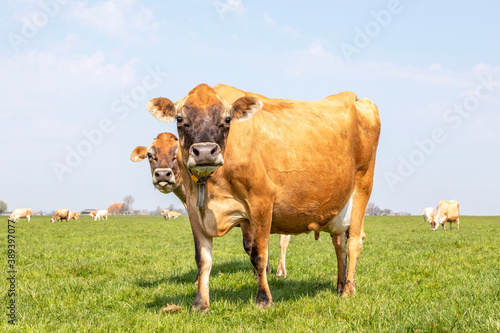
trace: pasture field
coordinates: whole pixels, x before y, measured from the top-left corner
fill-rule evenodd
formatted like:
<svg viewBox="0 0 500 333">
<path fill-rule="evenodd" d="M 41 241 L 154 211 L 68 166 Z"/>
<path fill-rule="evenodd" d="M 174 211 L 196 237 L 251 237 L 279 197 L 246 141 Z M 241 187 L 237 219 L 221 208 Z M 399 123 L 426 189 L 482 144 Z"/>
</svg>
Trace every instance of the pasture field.
<svg viewBox="0 0 500 333">
<path fill-rule="evenodd" d="M 7 218 L 3 216 L 0 233 L 3 273 L 0 293 L 2 305 L 0 332 L 342 332 L 500 332 L 500 217 L 462 216 L 460 231 L 430 231 L 430 225 L 422 220 L 422 216 L 365 217 L 366 237 L 357 270 L 357 296 L 341 300 L 334 292 L 336 285 L 336 260 L 331 238 L 323 232 L 317 242 L 313 234 L 292 236 L 287 255 L 288 278 L 277 280 L 272 273 L 268 278 L 275 306 L 267 310 L 258 309 L 255 304 L 257 286 L 249 259 L 243 249 L 241 232 L 236 227 L 228 235 L 214 240 L 213 263 L 211 278 L 211 312 L 208 316 L 189 312 L 196 290 L 194 283 L 196 276 L 193 241 L 187 217 L 166 221 L 160 216 L 110 216 L 107 222 L 92 222 L 88 216 L 77 221 L 50 223 L 50 216 L 34 217 L 30 223 L 22 218 L 15 226 L 17 325 L 8 325 Z M 279 238 L 272 234 L 270 249 L 271 266 L 276 270 L 279 258 Z M 165 313 L 160 310 L 169 303 L 181 306 L 181 312 Z"/>
</svg>

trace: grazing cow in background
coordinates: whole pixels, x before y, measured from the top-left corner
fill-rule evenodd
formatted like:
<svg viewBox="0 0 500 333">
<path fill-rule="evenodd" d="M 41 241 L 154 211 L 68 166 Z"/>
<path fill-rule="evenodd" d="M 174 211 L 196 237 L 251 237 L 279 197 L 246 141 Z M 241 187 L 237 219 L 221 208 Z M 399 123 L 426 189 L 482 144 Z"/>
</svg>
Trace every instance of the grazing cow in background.
<svg viewBox="0 0 500 333">
<path fill-rule="evenodd" d="M 98 210 L 94 212 L 91 212 L 90 216 L 95 220 L 93 221 L 97 221 L 97 219 L 101 220 L 101 218 L 107 221 L 108 210 L 104 209 L 105 210 Z"/>
<path fill-rule="evenodd" d="M 14 209 L 7 220 L 17 222 L 19 218 L 26 218 L 30 223 L 31 213 L 31 209 L 29 208 L 23 208 L 19 209 Z"/>
<path fill-rule="evenodd" d="M 80 216 L 79 218 L 79 214 L 73 211 L 71 211 L 69 212 L 69 216 L 68 220 L 74 219 L 75 220 L 79 220 Z"/>
<path fill-rule="evenodd" d="M 316 238 L 321 230 L 331 235 L 337 256 L 338 272 L 337 290 L 343 297 L 355 294 L 355 272 L 364 236 L 364 215 L 372 188 L 376 153 L 380 131 L 380 122 L 376 105 L 367 99 L 359 100 L 354 93 L 346 92 L 330 96 L 320 101 L 306 102 L 287 100 L 269 99 L 263 96 L 242 92 L 243 96 L 231 104 L 218 95 L 213 88 L 203 84 L 194 88 L 187 96 L 175 104 L 165 98 L 155 98 L 148 103 L 147 108 L 158 120 L 169 122 L 176 119 L 182 159 L 178 165 L 185 183 L 186 203 L 195 242 L 195 257 L 200 275 L 193 309 L 205 312 L 209 310 L 209 277 L 212 265 L 212 250 L 213 238 L 222 236 L 237 225 L 247 225 L 251 239 L 250 259 L 258 275 L 257 306 L 265 308 L 273 304 L 267 280 L 266 267 L 270 233 L 298 234 L 314 231 Z M 346 264 L 346 236 L 348 236 L 349 265 Z"/>
<path fill-rule="evenodd" d="M 66 220 L 67 223 L 68 221 L 69 213 L 69 209 L 57 209 L 55 212 L 55 213 L 51 219 L 50 222 L 53 223 L 59 220 Z"/>
<path fill-rule="evenodd" d="M 162 214 L 166 221 L 168 218 L 168 216 L 169 210 L 165 209 L 163 209 Z"/>
<path fill-rule="evenodd" d="M 425 222 L 432 223 L 432 221 L 434 217 L 434 208 L 432 207 L 428 207 L 424 209 L 423 214 L 423 218 Z"/>
<path fill-rule="evenodd" d="M 168 133 L 160 133 L 149 147 L 139 146 L 135 148 L 130 157 L 131 161 L 135 162 L 139 162 L 143 160 L 147 157 L 149 161 L 153 180 L 153 185 L 160 191 L 165 194 L 172 192 L 178 197 L 185 206 L 186 202 L 183 182 L 179 171 L 178 162 L 182 157 L 178 151 L 178 139 L 174 134 Z M 286 268 L 285 264 L 286 252 L 290 239 L 290 235 L 280 235 L 281 256 L 276 277 L 286 277 Z M 249 229 L 242 226 L 243 240 L 244 250 L 250 255 Z M 181 214 L 164 209 L 162 213 L 165 219 L 170 219 L 173 213 L 181 215 Z M 267 268 L 267 272 L 271 273 L 271 268 L 268 261 Z"/>
<path fill-rule="evenodd" d="M 436 230 L 440 223 L 444 231 L 446 230 L 445 227 L 446 222 L 450 222 L 450 230 L 452 230 L 452 223 L 457 223 L 457 231 L 459 231 L 459 203 L 455 199 L 450 201 L 440 201 L 438 205 L 436 213 L 431 224 L 431 230 Z"/>
<path fill-rule="evenodd" d="M 178 212 L 174 211 L 169 211 L 168 213 L 168 217 L 169 221 L 171 219 L 175 219 L 180 216 L 182 216 L 182 214 Z"/>
<path fill-rule="evenodd" d="M 174 219 L 182 215 L 182 214 L 175 211 L 170 211 L 166 209 L 165 208 L 162 212 L 162 214 L 166 220 L 170 220 L 171 218 L 175 218 Z"/>
</svg>

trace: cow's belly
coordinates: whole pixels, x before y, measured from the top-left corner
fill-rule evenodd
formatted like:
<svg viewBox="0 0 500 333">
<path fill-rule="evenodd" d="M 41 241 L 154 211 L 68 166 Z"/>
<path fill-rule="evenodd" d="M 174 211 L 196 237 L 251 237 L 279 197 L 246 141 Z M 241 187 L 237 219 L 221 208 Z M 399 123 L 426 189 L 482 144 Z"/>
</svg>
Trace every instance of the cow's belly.
<svg viewBox="0 0 500 333">
<path fill-rule="evenodd" d="M 320 208 L 311 206 L 311 210 L 294 210 L 289 207 L 282 207 L 278 206 L 274 211 L 271 229 L 271 233 L 298 234 L 312 231 L 321 232 L 319 231 L 327 232 L 331 234 L 341 234 L 349 228 L 353 202 L 352 196 L 347 202 L 340 205 L 336 205 L 324 206 Z"/>
</svg>

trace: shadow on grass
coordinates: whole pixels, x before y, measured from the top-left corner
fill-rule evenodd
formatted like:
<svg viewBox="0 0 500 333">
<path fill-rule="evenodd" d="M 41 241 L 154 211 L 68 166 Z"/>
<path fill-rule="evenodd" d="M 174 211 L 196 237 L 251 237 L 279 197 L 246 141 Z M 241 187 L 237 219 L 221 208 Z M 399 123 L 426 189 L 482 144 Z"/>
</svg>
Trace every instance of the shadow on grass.
<svg viewBox="0 0 500 333">
<path fill-rule="evenodd" d="M 268 277 L 268 282 L 274 302 L 279 302 L 299 299 L 305 297 L 312 297 L 322 292 L 327 291 L 332 293 L 336 293 L 336 280 L 329 280 L 319 281 L 313 277 L 309 277 L 305 279 L 291 279 L 290 277 L 283 279 L 276 279 L 272 272 Z M 245 302 L 251 300 L 255 301 L 257 290 L 257 282 L 254 280 L 249 280 L 250 282 L 242 284 L 236 288 L 230 288 L 210 287 L 210 300 L 222 300 L 235 304 Z M 193 269 L 186 273 L 179 275 L 166 275 L 164 278 L 152 280 L 140 279 L 135 282 L 140 288 L 157 288 L 163 283 L 184 285 L 189 284 L 193 285 L 197 275 L 197 270 Z M 146 304 L 146 307 L 153 310 L 159 310 L 167 304 L 177 304 L 184 308 L 190 308 L 195 297 L 196 291 L 189 291 L 175 296 L 161 295 L 156 295 L 152 301 Z M 211 279 L 217 276 L 218 272 L 222 272 L 226 275 L 243 272 L 253 276 L 253 271 L 250 265 L 245 261 L 234 260 L 234 261 L 213 265 L 211 273 Z"/>
<path fill-rule="evenodd" d="M 177 283 L 179 284 L 190 283 L 194 284 L 197 276 L 197 269 L 193 269 L 188 272 L 183 274 L 170 274 L 166 273 L 165 277 L 160 279 L 153 280 L 149 279 L 140 279 L 135 282 L 139 287 L 146 288 L 153 288 L 157 287 L 163 283 Z M 211 274 L 212 277 L 217 275 L 219 272 L 223 272 L 225 274 L 232 274 L 240 272 L 252 272 L 252 267 L 249 261 L 237 260 L 233 260 L 235 261 L 221 263 L 212 265 Z"/>
</svg>

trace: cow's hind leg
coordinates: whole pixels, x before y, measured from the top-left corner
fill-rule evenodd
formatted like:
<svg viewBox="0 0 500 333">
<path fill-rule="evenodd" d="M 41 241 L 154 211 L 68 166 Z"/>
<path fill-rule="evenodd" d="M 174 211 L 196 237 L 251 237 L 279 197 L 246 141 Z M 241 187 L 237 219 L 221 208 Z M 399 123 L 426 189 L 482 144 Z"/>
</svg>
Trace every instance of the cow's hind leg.
<svg viewBox="0 0 500 333">
<path fill-rule="evenodd" d="M 361 251 L 363 240 L 365 238 L 364 225 L 364 216 L 371 193 L 373 182 L 374 167 L 375 163 L 375 158 L 373 157 L 369 164 L 368 168 L 364 172 L 360 170 L 356 173 L 355 180 L 355 185 L 353 195 L 353 205 L 349 230 L 348 243 L 348 254 L 349 258 L 347 276 L 344 290 L 342 294 L 342 297 L 355 294 L 355 278 L 358 259 Z"/>
<path fill-rule="evenodd" d="M 337 293 L 341 295 L 344 290 L 347 276 L 347 250 L 346 252 L 347 239 L 345 233 L 339 235 L 332 235 L 332 241 L 336 252 L 338 273 L 337 276 Z"/>
<path fill-rule="evenodd" d="M 280 245 L 281 251 L 280 256 L 280 260 L 276 275 L 277 278 L 284 277 L 285 279 L 287 275 L 286 268 L 286 263 L 285 265 L 286 259 L 286 253 L 290 240 L 291 236 L 282 234 L 280 236 Z"/>
<path fill-rule="evenodd" d="M 459 231 L 459 220 L 458 217 L 456 222 L 457 224 L 457 231 Z"/>
</svg>

